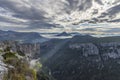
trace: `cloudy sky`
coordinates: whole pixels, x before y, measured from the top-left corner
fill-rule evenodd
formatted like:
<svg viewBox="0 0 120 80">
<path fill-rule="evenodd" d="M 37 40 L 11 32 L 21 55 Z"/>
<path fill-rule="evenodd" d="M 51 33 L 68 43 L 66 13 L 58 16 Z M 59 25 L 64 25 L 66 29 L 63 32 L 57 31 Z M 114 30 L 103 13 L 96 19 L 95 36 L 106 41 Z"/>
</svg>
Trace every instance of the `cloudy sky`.
<svg viewBox="0 0 120 80">
<path fill-rule="evenodd" d="M 47 32 L 63 32 L 61 31 L 74 32 L 86 33 L 97 34 L 119 34 L 120 28 L 120 0 L 0 0 L 0 29 L 3 30 L 13 30 L 17 31 L 42 32 L 40 33 Z"/>
</svg>

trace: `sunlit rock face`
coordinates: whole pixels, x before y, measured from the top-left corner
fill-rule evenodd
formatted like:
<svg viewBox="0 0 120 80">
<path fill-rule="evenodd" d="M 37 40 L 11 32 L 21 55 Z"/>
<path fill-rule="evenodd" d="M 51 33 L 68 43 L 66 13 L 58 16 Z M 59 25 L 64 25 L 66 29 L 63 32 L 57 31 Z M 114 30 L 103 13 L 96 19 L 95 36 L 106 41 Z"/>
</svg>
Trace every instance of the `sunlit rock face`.
<svg viewBox="0 0 120 80">
<path fill-rule="evenodd" d="M 40 53 L 40 44 L 39 43 L 35 43 L 33 44 L 20 44 L 19 46 L 19 44 L 12 48 L 14 52 L 15 51 L 25 53 L 25 55 L 27 55 L 32 58 L 35 56 L 36 56 L 36 54 Z"/>
<path fill-rule="evenodd" d="M 95 44 L 91 43 L 81 44 L 73 44 L 68 47 L 74 50 L 81 50 L 83 55 L 87 57 L 89 57 L 91 55 L 99 55 L 97 56 L 101 55 L 104 59 L 105 60 L 106 60 L 110 58 L 111 58 L 115 59 L 120 58 L 120 43 L 115 42 L 111 42 L 109 43 L 105 43 Z"/>
<path fill-rule="evenodd" d="M 30 57 L 31 58 L 32 58 L 37 54 L 39 53 L 40 55 L 40 44 L 38 43 L 28 44 L 30 43 L 26 44 L 28 43 L 23 44 L 25 43 L 22 44 L 14 41 L 1 41 L 0 44 L 0 48 L 5 49 L 6 47 L 10 47 L 13 52 L 16 52 L 20 54 L 21 55 L 25 55 Z"/>
<path fill-rule="evenodd" d="M 3 61 L 3 57 L 0 55 L 0 80 L 3 80 L 3 77 L 6 72 L 7 74 L 8 69 L 5 67 L 7 66 Z M 3 53 L 0 52 L 1 55 Z"/>
<path fill-rule="evenodd" d="M 99 50 L 98 49 L 94 44 L 90 43 L 86 44 L 79 44 L 81 45 L 78 44 L 70 45 L 70 48 L 73 49 L 81 49 L 83 51 L 83 55 L 87 57 L 87 56 L 92 55 L 98 55 L 99 54 Z"/>
</svg>

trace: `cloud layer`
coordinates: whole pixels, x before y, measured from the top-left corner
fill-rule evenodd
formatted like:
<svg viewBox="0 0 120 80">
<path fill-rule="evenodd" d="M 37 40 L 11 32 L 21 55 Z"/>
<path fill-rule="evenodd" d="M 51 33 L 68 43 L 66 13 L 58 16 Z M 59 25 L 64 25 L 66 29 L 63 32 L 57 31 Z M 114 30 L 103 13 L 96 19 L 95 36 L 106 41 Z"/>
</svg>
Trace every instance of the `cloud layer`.
<svg viewBox="0 0 120 80">
<path fill-rule="evenodd" d="M 106 22 L 106 24 L 109 22 L 115 22 L 119 23 L 120 21 L 120 9 L 119 11 L 120 5 L 120 1 L 118 0 L 96 0 L 0 0 L 0 29 L 7 30 L 20 30 L 18 31 L 25 30 L 33 30 L 42 31 L 47 30 L 51 32 L 57 32 L 57 30 L 62 31 L 66 30 L 71 31 L 77 30 L 75 31 L 81 31 L 82 29 L 83 27 L 79 25 L 80 23 L 85 22 L 89 22 L 96 23 L 94 22 L 101 23 Z M 84 31 L 89 31 L 86 29 L 82 30 Z M 91 29 L 89 29 L 93 27 L 91 27 L 88 29 L 94 31 Z M 84 28 L 87 28 L 85 25 Z M 76 25 L 78 26 L 76 29 Z M 106 27 L 103 27 L 103 28 L 107 28 Z M 111 27 L 107 27 L 108 28 L 110 28 Z M 81 30 L 79 30 L 80 28 Z M 79 26 L 79 29 L 78 28 Z"/>
</svg>

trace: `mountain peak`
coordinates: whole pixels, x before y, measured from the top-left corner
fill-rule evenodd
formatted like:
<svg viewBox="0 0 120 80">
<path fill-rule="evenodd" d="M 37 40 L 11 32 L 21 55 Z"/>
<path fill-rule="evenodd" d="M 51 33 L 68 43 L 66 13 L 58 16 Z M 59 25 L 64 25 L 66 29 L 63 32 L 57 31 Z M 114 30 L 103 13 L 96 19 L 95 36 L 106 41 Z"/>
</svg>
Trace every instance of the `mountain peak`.
<svg viewBox="0 0 120 80">
<path fill-rule="evenodd" d="M 72 35 L 66 32 L 62 32 L 62 33 L 55 35 L 58 36 L 70 36 Z"/>
</svg>

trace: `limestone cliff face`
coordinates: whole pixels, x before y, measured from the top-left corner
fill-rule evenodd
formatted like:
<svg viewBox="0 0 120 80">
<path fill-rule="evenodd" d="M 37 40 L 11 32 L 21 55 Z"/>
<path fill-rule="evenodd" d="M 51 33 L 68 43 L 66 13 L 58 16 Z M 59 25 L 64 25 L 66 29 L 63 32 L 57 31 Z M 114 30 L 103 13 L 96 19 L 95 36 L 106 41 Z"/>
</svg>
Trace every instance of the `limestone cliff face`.
<svg viewBox="0 0 120 80">
<path fill-rule="evenodd" d="M 6 64 L 2 61 L 3 59 L 0 55 L 0 80 L 3 80 L 3 77 L 5 73 L 6 73 L 8 69 L 6 68 Z"/>
<path fill-rule="evenodd" d="M 25 43 L 21 44 L 17 42 L 13 41 L 1 41 L 0 44 L 0 48 L 4 48 L 3 49 L 7 47 L 8 46 L 12 48 L 10 49 L 14 52 L 17 52 L 21 55 L 25 55 L 31 57 L 31 58 L 35 56 L 33 55 L 40 53 L 40 44 L 38 43 L 29 44 Z"/>
<path fill-rule="evenodd" d="M 0 80 L 8 80 L 6 79 L 14 80 L 18 80 L 19 77 L 20 79 L 24 80 L 25 77 L 25 80 L 37 80 L 36 67 L 37 65 L 41 65 L 37 62 L 37 59 L 32 59 L 35 57 L 33 57 L 35 54 L 40 52 L 40 45 L 38 44 L 21 44 L 14 41 L 4 41 L 0 42 Z M 34 64 L 31 65 L 31 62 L 34 61 Z M 7 75 L 11 75 L 12 77 L 7 76 Z M 24 74 L 24 73 L 28 73 L 28 74 Z M 31 75 L 28 75 L 29 73 Z M 39 66 L 38 69 L 39 71 Z M 20 73 L 19 71 L 20 69 Z M 16 79 L 13 79 L 14 78 Z"/>
<path fill-rule="evenodd" d="M 21 45 L 18 44 L 14 47 L 12 48 L 14 52 L 15 51 L 25 53 L 25 55 L 31 57 L 29 58 L 34 58 L 34 56 L 37 56 L 35 55 L 39 53 L 40 55 L 40 44 L 35 43 L 33 44 L 19 44 Z"/>
<path fill-rule="evenodd" d="M 87 57 L 89 57 L 91 55 L 101 55 L 105 60 L 111 58 L 115 59 L 120 58 L 120 43 L 118 42 L 111 42 L 107 43 L 103 43 L 95 44 L 91 43 L 77 44 L 70 44 L 69 47 L 70 49 L 77 50 L 77 49 L 82 51 L 83 55 Z"/>
<path fill-rule="evenodd" d="M 47 65 L 50 70 L 52 75 L 58 80 L 119 80 L 120 78 L 120 74 L 119 76 L 120 70 L 120 42 L 101 42 L 97 43 L 89 42 L 82 43 L 78 42 L 75 41 L 74 43 L 70 43 L 70 42 L 67 43 L 58 50 L 45 64 L 46 65 Z"/>
<path fill-rule="evenodd" d="M 99 50 L 96 45 L 95 45 L 91 43 L 86 43 L 88 44 L 73 44 L 69 46 L 69 48 L 74 49 L 82 49 L 80 50 L 84 53 L 82 54 L 87 57 L 89 55 L 98 55 L 99 54 Z"/>
</svg>

